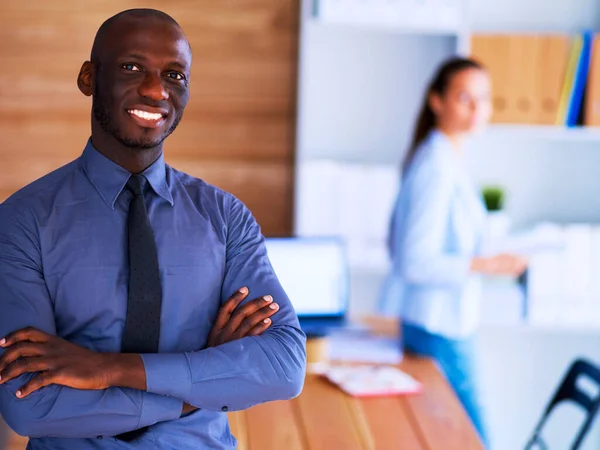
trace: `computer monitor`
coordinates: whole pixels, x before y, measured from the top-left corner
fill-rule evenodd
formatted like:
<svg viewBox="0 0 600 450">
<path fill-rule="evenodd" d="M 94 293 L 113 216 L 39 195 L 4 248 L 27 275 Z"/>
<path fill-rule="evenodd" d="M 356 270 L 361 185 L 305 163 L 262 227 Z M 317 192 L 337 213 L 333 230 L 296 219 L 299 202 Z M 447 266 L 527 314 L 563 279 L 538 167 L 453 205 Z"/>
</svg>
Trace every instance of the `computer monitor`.
<svg viewBox="0 0 600 450">
<path fill-rule="evenodd" d="M 266 245 L 269 258 L 279 280 L 291 301 L 301 322 L 308 319 L 337 318 L 341 319 L 345 317 L 348 305 L 348 297 L 349 281 L 347 257 L 344 243 L 342 239 L 334 238 L 307 238 L 295 237 L 291 238 L 266 238 Z"/>
</svg>

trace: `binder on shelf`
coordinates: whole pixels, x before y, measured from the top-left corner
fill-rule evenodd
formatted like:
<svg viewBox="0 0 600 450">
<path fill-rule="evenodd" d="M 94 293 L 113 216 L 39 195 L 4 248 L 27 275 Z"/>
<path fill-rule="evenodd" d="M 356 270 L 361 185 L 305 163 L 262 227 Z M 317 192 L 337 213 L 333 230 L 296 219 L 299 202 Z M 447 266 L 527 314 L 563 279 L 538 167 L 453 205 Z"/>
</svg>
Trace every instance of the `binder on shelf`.
<svg viewBox="0 0 600 450">
<path fill-rule="evenodd" d="M 600 126 L 600 34 L 596 34 L 593 39 L 591 52 L 590 53 L 590 66 L 588 78 L 585 106 L 584 119 L 584 124 L 588 126 Z"/>
<path fill-rule="evenodd" d="M 596 115 L 596 123 L 600 126 L 600 49 L 594 45 L 595 37 L 592 32 L 586 31 L 571 38 L 566 35 L 528 35 L 511 34 L 497 35 L 491 34 L 473 35 L 471 42 L 471 55 L 486 66 L 492 78 L 493 104 L 492 123 L 529 124 L 555 125 L 572 127 L 591 122 Z M 590 100 L 584 105 L 584 98 Z"/>
<path fill-rule="evenodd" d="M 525 35 L 511 34 L 506 37 L 509 50 L 508 65 L 509 71 L 505 82 L 508 86 L 506 120 L 511 123 L 535 123 L 537 118 L 536 106 L 538 102 L 536 72 L 542 63 L 539 59 L 539 37 L 535 35 Z"/>
<path fill-rule="evenodd" d="M 593 34 L 588 31 L 581 34 L 582 48 L 579 57 L 576 71 L 570 97 L 569 105 L 567 110 L 566 125 L 572 127 L 577 125 L 581 110 L 583 97 L 587 81 L 590 61 L 590 53 L 592 45 Z"/>
<path fill-rule="evenodd" d="M 556 118 L 555 124 L 561 126 L 566 123 L 569 105 L 578 63 L 583 45 L 583 38 L 578 34 L 574 39 L 570 54 L 560 99 L 557 117 Z"/>
<path fill-rule="evenodd" d="M 511 69 L 509 65 L 509 59 L 510 51 L 509 42 L 505 35 L 495 34 L 474 34 L 471 39 L 471 56 L 483 64 L 487 69 L 490 74 L 492 81 L 492 100 L 493 108 L 491 120 L 492 123 L 506 123 L 510 122 L 510 112 L 509 108 L 511 87 L 508 82 Z"/>
<path fill-rule="evenodd" d="M 571 47 L 571 40 L 569 36 L 561 34 L 551 34 L 540 36 L 538 51 L 539 51 L 538 62 L 536 69 L 536 84 L 537 88 L 536 97 L 536 102 L 534 106 L 536 119 L 534 123 L 542 125 L 554 125 L 558 115 L 561 93 L 565 78 L 568 64 Z"/>
</svg>

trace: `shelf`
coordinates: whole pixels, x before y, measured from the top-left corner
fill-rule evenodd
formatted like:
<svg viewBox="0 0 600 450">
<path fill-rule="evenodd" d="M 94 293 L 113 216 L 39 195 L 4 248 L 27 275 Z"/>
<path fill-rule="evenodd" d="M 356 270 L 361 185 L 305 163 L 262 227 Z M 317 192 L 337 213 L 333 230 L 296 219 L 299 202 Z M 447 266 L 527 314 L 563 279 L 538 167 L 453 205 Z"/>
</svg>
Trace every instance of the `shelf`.
<svg viewBox="0 0 600 450">
<path fill-rule="evenodd" d="M 463 34 L 461 30 L 445 28 L 413 27 L 388 25 L 386 24 L 354 23 L 348 22 L 334 22 L 324 21 L 318 18 L 313 17 L 306 21 L 306 25 L 311 28 L 315 28 L 336 30 L 377 33 L 383 33 L 403 35 L 414 35 L 438 37 L 457 37 Z"/>
<path fill-rule="evenodd" d="M 525 320 L 519 320 L 518 322 L 508 323 L 481 323 L 481 330 L 485 332 L 508 332 L 512 334 L 517 333 L 555 334 L 562 335 L 600 335 L 600 326 L 591 324 L 579 324 L 543 323 L 532 323 Z"/>
<path fill-rule="evenodd" d="M 485 132 L 486 137 L 505 139 L 551 140 L 558 141 L 581 142 L 600 142 L 600 127 L 574 127 L 572 128 L 560 126 L 540 125 L 502 124 L 491 124 Z"/>
</svg>

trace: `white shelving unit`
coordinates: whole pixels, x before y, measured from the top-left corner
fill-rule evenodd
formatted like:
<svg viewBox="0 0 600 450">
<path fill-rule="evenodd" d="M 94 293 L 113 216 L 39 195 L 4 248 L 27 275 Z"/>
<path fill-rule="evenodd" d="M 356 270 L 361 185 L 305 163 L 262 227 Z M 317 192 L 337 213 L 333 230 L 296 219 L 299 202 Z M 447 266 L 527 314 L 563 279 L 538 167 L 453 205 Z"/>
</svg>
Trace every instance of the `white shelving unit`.
<svg viewBox="0 0 600 450">
<path fill-rule="evenodd" d="M 301 16 L 298 111 L 296 157 L 297 167 L 308 161 L 322 159 L 360 164 L 380 164 L 397 167 L 409 142 L 413 126 L 427 83 L 440 62 L 451 55 L 468 53 L 471 32 L 550 32 L 573 33 L 588 28 L 600 30 L 600 3 L 596 0 L 556 0 L 550 4 L 544 0 L 464 0 L 464 22 L 454 30 L 432 26 L 396 27 L 387 22 L 382 25 L 328 22 L 315 16 L 315 0 L 303 0 Z M 546 219 L 561 221 L 600 221 L 600 202 L 589 198 L 590 189 L 600 191 L 600 177 L 589 179 L 589 167 L 600 167 L 600 152 L 593 151 L 600 142 L 600 128 L 570 128 L 555 126 L 492 124 L 485 134 L 475 139 L 479 148 L 468 161 L 478 183 L 504 184 L 510 195 L 508 207 L 516 227 L 527 226 L 543 218 L 551 205 L 554 212 Z M 566 177 L 559 193 L 553 174 L 569 169 L 568 177 L 577 172 L 579 166 L 582 173 L 575 184 L 570 184 Z M 556 163 L 544 163 L 547 177 L 534 173 L 545 153 Z M 588 205 L 586 211 L 573 209 L 573 205 L 584 196 Z M 349 3 L 367 3 L 371 0 L 337 0 L 338 4 Z M 539 191 L 549 191 L 554 198 L 539 199 Z M 527 172 L 532 175 L 518 180 L 512 174 Z M 577 150 L 569 157 L 557 153 L 566 150 Z M 297 201 L 302 194 L 302 186 L 296 186 Z M 304 212 L 296 210 L 296 219 Z"/>
<path fill-rule="evenodd" d="M 471 32 L 574 33 L 591 28 L 600 32 L 600 0 L 467 0 L 464 24 L 455 30 L 432 27 L 402 27 L 331 23 L 320 21 L 314 14 L 314 0 L 302 0 L 299 59 L 296 163 L 297 171 L 310 162 L 322 160 L 347 164 L 387 166 L 396 171 L 410 138 L 414 121 L 428 81 L 436 67 L 448 56 L 468 53 Z M 503 185 L 508 191 L 508 211 L 517 228 L 545 220 L 560 222 L 600 222 L 600 128 L 572 128 L 548 126 L 495 124 L 475 140 L 467 161 L 477 183 Z M 568 362 L 581 354 L 599 362 L 599 328 L 577 329 L 542 327 L 519 323 L 512 325 L 493 326 L 482 331 L 484 401 L 492 439 L 492 450 L 522 448 Z M 351 281 L 351 313 L 373 312 L 386 265 L 371 267 L 354 267 Z M 553 439 L 556 448 L 567 448 L 572 437 L 567 416 Z M 600 420 L 596 422 L 582 449 L 598 448 L 600 441 Z M 296 232 L 305 212 L 299 209 L 305 188 L 296 178 Z M 369 192 L 375 199 L 379 192 Z"/>
<path fill-rule="evenodd" d="M 461 53 L 466 53 L 468 50 L 468 34 L 465 33 L 466 30 L 455 30 L 420 27 L 403 27 L 401 28 L 386 24 L 378 26 L 372 24 L 334 23 L 324 22 L 313 17 L 307 20 L 304 25 L 306 29 L 315 29 L 360 33 L 367 35 L 371 34 L 399 36 L 439 37 L 457 39 L 457 49 Z"/>
<path fill-rule="evenodd" d="M 378 25 L 372 24 L 363 24 L 336 22 L 329 22 L 321 20 L 313 16 L 306 21 L 305 25 L 311 27 L 320 27 L 344 30 L 349 29 L 358 32 L 364 33 L 375 32 L 380 33 L 403 34 L 429 35 L 438 36 L 456 36 L 460 30 L 443 29 L 431 27 L 399 27 L 389 24 Z"/>
</svg>

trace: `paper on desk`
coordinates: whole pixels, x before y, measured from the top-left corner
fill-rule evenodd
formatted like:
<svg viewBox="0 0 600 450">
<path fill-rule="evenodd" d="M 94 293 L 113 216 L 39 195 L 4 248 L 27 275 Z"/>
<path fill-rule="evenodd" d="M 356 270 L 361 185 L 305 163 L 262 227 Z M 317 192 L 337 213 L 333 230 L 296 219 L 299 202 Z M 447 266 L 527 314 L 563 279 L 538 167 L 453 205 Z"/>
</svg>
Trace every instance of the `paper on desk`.
<svg viewBox="0 0 600 450">
<path fill-rule="evenodd" d="M 344 391 L 350 395 L 359 397 L 382 396 L 419 393 L 421 390 L 421 384 L 412 377 L 394 366 L 331 366 L 323 375 L 338 386 Z"/>
<path fill-rule="evenodd" d="M 329 337 L 329 360 L 334 361 L 358 362 L 378 364 L 399 364 L 402 360 L 402 352 L 397 338 L 373 335 L 365 333 L 360 334 L 342 333 L 334 334 Z"/>
</svg>

